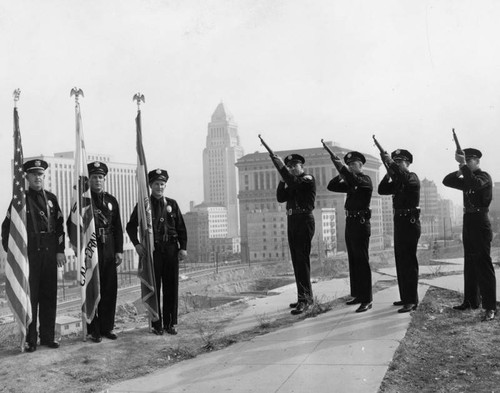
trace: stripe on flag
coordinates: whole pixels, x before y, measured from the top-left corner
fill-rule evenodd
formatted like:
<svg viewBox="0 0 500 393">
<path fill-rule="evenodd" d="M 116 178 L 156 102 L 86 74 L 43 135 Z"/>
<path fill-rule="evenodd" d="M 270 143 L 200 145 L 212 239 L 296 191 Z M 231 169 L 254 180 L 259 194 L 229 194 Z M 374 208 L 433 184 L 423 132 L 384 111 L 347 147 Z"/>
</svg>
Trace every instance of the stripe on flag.
<svg viewBox="0 0 500 393">
<path fill-rule="evenodd" d="M 29 284 L 29 268 L 27 246 L 26 211 L 25 176 L 23 169 L 23 154 L 17 108 L 14 108 L 14 156 L 13 179 L 13 196 L 8 215 L 10 219 L 8 246 L 6 269 L 6 293 L 7 299 L 13 314 L 20 328 L 21 334 L 21 344 L 23 349 L 26 339 L 27 329 L 32 319 Z"/>
</svg>

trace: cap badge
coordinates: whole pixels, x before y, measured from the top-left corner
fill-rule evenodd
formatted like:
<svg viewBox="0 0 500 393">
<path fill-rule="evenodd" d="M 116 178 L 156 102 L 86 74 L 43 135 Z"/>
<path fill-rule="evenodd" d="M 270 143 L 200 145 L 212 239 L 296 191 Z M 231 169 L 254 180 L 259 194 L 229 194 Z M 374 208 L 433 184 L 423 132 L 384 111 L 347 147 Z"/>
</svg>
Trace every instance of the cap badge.
<svg viewBox="0 0 500 393">
<path fill-rule="evenodd" d="M 401 152 L 399 149 L 395 151 L 395 154 L 400 154 Z"/>
<path fill-rule="evenodd" d="M 349 153 L 347 154 L 347 158 L 349 158 L 353 155 L 350 153 Z"/>
<path fill-rule="evenodd" d="M 35 166 L 40 167 L 41 165 L 41 161 L 37 160 L 35 162 Z"/>
<path fill-rule="evenodd" d="M 161 169 L 157 169 L 156 172 L 157 174 L 161 174 L 162 173 Z"/>
<path fill-rule="evenodd" d="M 96 167 L 100 167 L 100 163 L 99 162 L 95 162 L 94 165 Z"/>
<path fill-rule="evenodd" d="M 286 158 L 289 160 L 292 160 L 293 156 L 292 158 L 292 155 L 290 155 Z"/>
</svg>

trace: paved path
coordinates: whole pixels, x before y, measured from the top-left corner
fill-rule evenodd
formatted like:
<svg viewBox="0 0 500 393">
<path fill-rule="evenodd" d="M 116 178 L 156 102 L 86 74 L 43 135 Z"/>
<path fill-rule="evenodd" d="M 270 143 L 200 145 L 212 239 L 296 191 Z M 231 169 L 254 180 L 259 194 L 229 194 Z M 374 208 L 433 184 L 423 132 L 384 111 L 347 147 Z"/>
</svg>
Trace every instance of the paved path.
<svg viewBox="0 0 500 393">
<path fill-rule="evenodd" d="M 140 378 L 122 382 L 105 391 L 110 393 L 141 392 L 195 393 L 208 392 L 274 392 L 278 393 L 293 392 L 339 392 L 377 392 L 397 347 L 404 336 L 411 318 L 410 314 L 398 314 L 392 302 L 399 299 L 397 285 L 375 293 L 373 309 L 361 314 L 355 313 L 356 306 L 343 308 L 297 322 L 292 326 L 236 344 L 222 350 L 201 355 L 194 359 L 188 360 Z M 294 300 L 295 289 L 293 285 L 277 289 L 275 295 L 264 298 L 249 300 L 249 306 L 227 329 L 228 333 L 246 330 L 268 319 L 273 319 L 289 312 L 288 303 Z M 318 299 L 331 300 L 348 294 L 348 282 L 343 278 L 313 284 L 313 291 Z M 422 299 L 428 287 L 422 284 L 419 288 L 419 295 Z M 384 277 L 374 273 L 374 281 Z"/>
</svg>

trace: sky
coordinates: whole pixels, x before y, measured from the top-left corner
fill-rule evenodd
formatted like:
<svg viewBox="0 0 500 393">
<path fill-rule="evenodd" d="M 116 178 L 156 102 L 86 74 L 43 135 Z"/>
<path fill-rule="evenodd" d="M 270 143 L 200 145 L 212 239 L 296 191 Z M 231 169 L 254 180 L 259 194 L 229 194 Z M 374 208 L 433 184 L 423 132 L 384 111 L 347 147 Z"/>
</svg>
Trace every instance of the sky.
<svg viewBox="0 0 500 393">
<path fill-rule="evenodd" d="M 75 85 L 85 93 L 80 100 L 87 152 L 110 154 L 115 162 L 136 163 L 134 119 L 138 108 L 131 98 L 139 91 L 146 97 L 142 110 L 144 147 L 149 169 L 160 167 L 170 172 L 167 194 L 178 201 L 183 211 L 187 211 L 190 201 L 203 202 L 202 152 L 206 144 L 207 124 L 221 100 L 234 116 L 244 153 L 265 152 L 256 135 L 260 134 L 275 151 L 321 147 L 321 139 L 333 141 L 345 148 L 378 155 L 372 139 L 373 133 L 388 152 L 400 148 L 411 150 L 415 160 L 411 168 L 419 177 L 434 180 L 442 197 L 460 201 L 460 193 L 440 185 L 444 175 L 457 169 L 451 129 L 455 129 L 462 147 L 475 147 L 484 152 L 481 167 L 500 183 L 500 13 L 500 1 L 426 0 L 342 0 L 126 0 L 114 1 L 92 0 L 20 0 L 0 2 L 0 175 L 0 210 L 6 209 L 11 198 L 12 114 L 14 88 L 22 89 L 18 106 L 25 157 L 73 150 L 75 145 L 75 113 L 70 91 Z"/>
</svg>

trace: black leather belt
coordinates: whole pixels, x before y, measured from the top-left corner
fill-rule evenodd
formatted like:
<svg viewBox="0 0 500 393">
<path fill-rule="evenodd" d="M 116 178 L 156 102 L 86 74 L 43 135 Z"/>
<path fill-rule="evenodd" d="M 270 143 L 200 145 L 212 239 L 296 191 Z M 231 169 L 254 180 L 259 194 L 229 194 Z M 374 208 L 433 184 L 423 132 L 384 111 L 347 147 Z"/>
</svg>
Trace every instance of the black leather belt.
<svg viewBox="0 0 500 393">
<path fill-rule="evenodd" d="M 463 209 L 464 213 L 487 213 L 489 212 L 489 208 L 487 207 L 468 207 Z"/>
<path fill-rule="evenodd" d="M 416 215 L 420 214 L 420 208 L 410 208 L 408 209 L 393 209 L 393 211 L 394 215 L 403 216 L 407 216 Z"/>
<path fill-rule="evenodd" d="M 295 208 L 297 209 L 288 209 L 287 208 L 286 213 L 289 217 L 290 215 L 303 214 L 308 214 L 312 213 L 312 211 L 307 209 Z"/>
<path fill-rule="evenodd" d="M 363 210 L 345 210 L 346 217 L 351 218 L 361 217 L 364 218 L 370 218 L 371 214 L 371 213 L 370 209 L 367 209 Z"/>
</svg>

